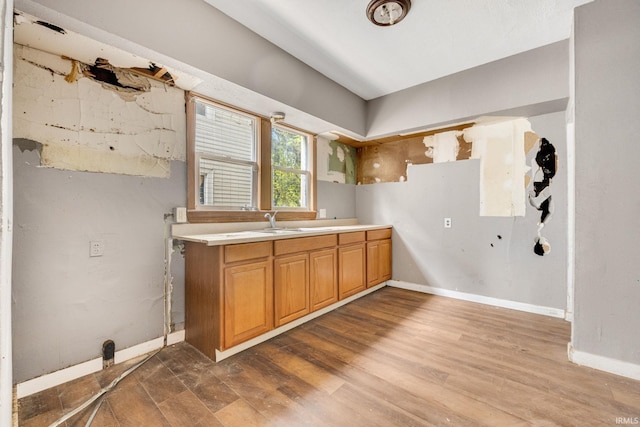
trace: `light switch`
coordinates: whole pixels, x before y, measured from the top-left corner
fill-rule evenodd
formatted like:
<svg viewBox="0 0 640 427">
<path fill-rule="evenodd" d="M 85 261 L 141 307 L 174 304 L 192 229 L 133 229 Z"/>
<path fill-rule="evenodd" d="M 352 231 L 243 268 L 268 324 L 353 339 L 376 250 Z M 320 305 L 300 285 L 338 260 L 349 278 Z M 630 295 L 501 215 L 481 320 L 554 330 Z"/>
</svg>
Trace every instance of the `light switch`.
<svg viewBox="0 0 640 427">
<path fill-rule="evenodd" d="M 185 207 L 176 207 L 174 212 L 175 216 L 175 221 L 178 223 L 186 223 L 187 221 L 187 208 Z"/>
</svg>

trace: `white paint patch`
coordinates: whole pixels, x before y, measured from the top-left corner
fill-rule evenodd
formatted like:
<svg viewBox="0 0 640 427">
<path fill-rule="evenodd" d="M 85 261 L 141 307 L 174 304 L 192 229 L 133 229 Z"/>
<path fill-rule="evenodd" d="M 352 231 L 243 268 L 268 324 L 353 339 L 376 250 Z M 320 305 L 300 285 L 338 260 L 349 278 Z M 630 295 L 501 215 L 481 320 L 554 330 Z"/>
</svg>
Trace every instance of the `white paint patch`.
<svg viewBox="0 0 640 427">
<path fill-rule="evenodd" d="M 380 166 L 380 163 L 376 162 L 374 163 L 372 164 L 374 165 L 372 165 L 374 169 L 376 169 L 380 168 L 381 164 Z"/>
<path fill-rule="evenodd" d="M 331 140 L 318 134 L 316 144 L 317 169 L 316 171 L 317 179 L 321 181 L 334 182 L 344 184 L 346 181 L 346 177 L 344 173 L 329 170 L 329 161 L 330 157 L 333 153 L 333 149 L 331 146 Z M 343 150 L 338 150 L 338 156 L 341 154 L 344 160 L 344 152 L 340 153 Z"/>
<path fill-rule="evenodd" d="M 465 140 L 472 142 L 472 158 L 481 160 L 480 192 L 480 216 L 524 216 L 526 203 L 525 176 L 528 169 L 524 148 L 524 133 L 532 130 L 529 121 L 523 118 L 482 125 L 475 125 L 464 130 Z"/>
<path fill-rule="evenodd" d="M 376 183 L 380 183 L 381 181 L 381 179 L 377 177 L 374 178 L 374 179 Z"/>
<path fill-rule="evenodd" d="M 399 178 L 399 182 L 405 182 L 406 180 L 405 176 L 401 175 Z"/>
<path fill-rule="evenodd" d="M 129 102 L 122 99 L 116 92 L 104 88 L 100 83 L 88 78 L 80 78 L 71 84 L 64 80 L 64 75 L 70 71 L 71 62 L 41 51 L 14 44 L 14 118 L 13 127 L 14 137 L 34 140 L 43 144 L 41 165 L 53 168 L 157 177 L 168 177 L 170 160 L 186 161 L 186 117 L 184 111 L 184 91 L 151 80 L 151 91 L 135 95 L 134 100 Z"/>
<path fill-rule="evenodd" d="M 459 149 L 459 142 L 457 138 L 463 133 L 459 131 L 451 131 L 435 134 L 430 136 L 424 137 L 423 142 L 427 150 L 424 154 L 428 157 L 433 158 L 434 163 L 452 162 L 456 161 Z"/>
</svg>

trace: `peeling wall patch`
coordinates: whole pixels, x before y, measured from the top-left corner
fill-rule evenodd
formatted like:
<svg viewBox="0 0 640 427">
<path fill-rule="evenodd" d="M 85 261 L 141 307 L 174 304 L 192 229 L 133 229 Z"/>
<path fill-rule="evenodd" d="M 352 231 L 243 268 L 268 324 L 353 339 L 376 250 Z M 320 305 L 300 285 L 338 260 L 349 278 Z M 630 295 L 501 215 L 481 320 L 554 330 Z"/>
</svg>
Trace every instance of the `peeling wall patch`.
<svg viewBox="0 0 640 427">
<path fill-rule="evenodd" d="M 329 140 L 323 136 L 317 136 L 317 172 L 319 180 L 333 182 L 351 184 L 355 184 L 356 176 L 356 149 L 334 140 Z"/>
<path fill-rule="evenodd" d="M 13 139 L 13 145 L 17 146 L 23 154 L 26 151 L 35 151 L 41 154 L 43 148 L 42 144 L 36 141 L 31 140 L 22 138 Z"/>
<path fill-rule="evenodd" d="M 37 141 L 42 144 L 41 166 L 64 169 L 145 176 L 167 177 L 170 171 L 169 164 L 171 160 L 186 161 L 186 117 L 184 113 L 184 91 L 137 75 L 135 79 L 142 81 L 141 86 L 136 86 L 120 74 L 118 70 L 107 66 L 108 62 L 98 62 L 100 66 L 115 75 L 122 88 L 90 78 L 85 78 L 66 80 L 70 63 L 68 59 L 16 44 L 14 48 L 14 112 L 13 129 L 14 137 Z M 140 87 L 143 91 L 133 88 Z"/>
<path fill-rule="evenodd" d="M 549 253 L 551 249 L 550 243 L 541 235 L 541 231 L 551 218 L 554 212 L 554 208 L 553 199 L 550 190 L 550 184 L 556 173 L 557 167 L 557 157 L 555 147 L 545 138 L 541 138 L 539 142 L 539 149 L 533 161 L 532 169 L 533 173 L 533 189 L 529 191 L 529 201 L 532 206 L 541 212 L 540 220 L 538 223 L 537 235 L 534 246 L 534 253 L 541 256 Z"/>
</svg>

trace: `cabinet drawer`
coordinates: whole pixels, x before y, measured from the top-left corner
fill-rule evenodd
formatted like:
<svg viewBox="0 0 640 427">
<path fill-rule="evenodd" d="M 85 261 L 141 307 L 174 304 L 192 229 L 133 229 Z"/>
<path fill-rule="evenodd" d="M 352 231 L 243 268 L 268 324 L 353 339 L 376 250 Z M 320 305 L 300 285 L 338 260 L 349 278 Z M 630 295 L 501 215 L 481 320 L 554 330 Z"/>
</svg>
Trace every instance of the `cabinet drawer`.
<svg viewBox="0 0 640 427">
<path fill-rule="evenodd" d="M 389 228 L 385 229 L 373 230 L 367 231 L 367 240 L 378 240 L 391 238 L 391 230 L 392 229 Z"/>
<path fill-rule="evenodd" d="M 339 234 L 339 244 L 342 245 L 354 243 L 361 242 L 365 241 L 365 232 L 363 231 L 359 231 L 357 232 L 343 233 Z"/>
<path fill-rule="evenodd" d="M 278 240 L 274 241 L 274 255 L 277 256 L 299 252 L 312 250 L 336 246 L 337 238 L 335 234 L 307 237 Z"/>
<path fill-rule="evenodd" d="M 265 242 L 245 243 L 225 246 L 224 259 L 224 263 L 230 263 L 268 257 L 271 253 L 271 248 L 272 242 Z"/>
</svg>

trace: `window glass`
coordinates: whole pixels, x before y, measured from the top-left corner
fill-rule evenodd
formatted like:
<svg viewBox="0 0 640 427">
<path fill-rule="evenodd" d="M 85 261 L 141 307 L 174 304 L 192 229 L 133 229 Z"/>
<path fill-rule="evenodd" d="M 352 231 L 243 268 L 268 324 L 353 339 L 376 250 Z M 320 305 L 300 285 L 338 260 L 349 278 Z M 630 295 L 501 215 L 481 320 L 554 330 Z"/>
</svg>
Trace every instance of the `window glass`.
<svg viewBox="0 0 640 427">
<path fill-rule="evenodd" d="M 271 146 L 272 152 L 272 208 L 308 208 L 309 186 L 310 182 L 309 163 L 309 136 L 300 132 L 280 126 L 273 126 Z"/>
<path fill-rule="evenodd" d="M 195 151 L 198 181 L 198 205 L 228 209 L 242 209 L 256 207 L 258 165 L 256 160 L 257 118 L 243 113 L 195 99 Z"/>
</svg>

